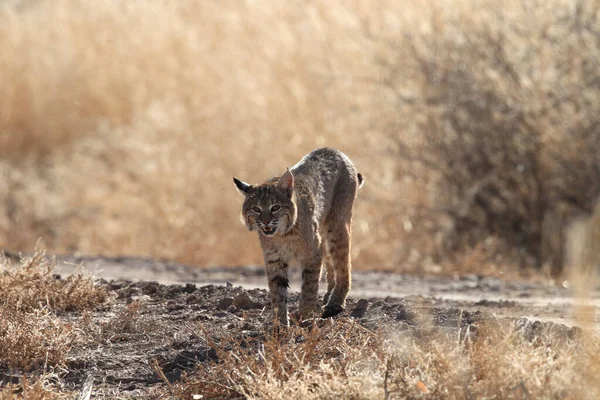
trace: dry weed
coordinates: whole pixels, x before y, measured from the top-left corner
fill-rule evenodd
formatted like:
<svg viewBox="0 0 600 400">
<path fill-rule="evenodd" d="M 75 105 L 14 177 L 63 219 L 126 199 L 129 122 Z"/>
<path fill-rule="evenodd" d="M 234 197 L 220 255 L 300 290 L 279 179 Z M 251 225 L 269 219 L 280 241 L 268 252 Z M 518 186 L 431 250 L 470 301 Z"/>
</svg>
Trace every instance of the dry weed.
<svg viewBox="0 0 600 400">
<path fill-rule="evenodd" d="M 216 340 L 207 334 L 207 342 L 217 350 L 219 360 L 209 365 L 200 366 L 196 374 L 173 389 L 183 398 L 190 398 L 194 394 L 202 394 L 207 398 L 318 399 L 353 398 L 357 399 L 442 398 L 454 399 L 499 397 L 504 398 L 569 398 L 578 399 L 595 398 L 600 392 L 600 387 L 593 375 L 599 368 L 597 354 L 599 342 L 596 336 L 572 338 L 550 328 L 541 329 L 534 323 L 510 323 L 490 320 L 472 327 L 470 333 L 434 329 L 423 327 L 416 330 L 371 332 L 349 320 L 340 320 L 309 331 L 294 327 L 285 335 L 264 340 L 227 337 Z"/>
<path fill-rule="evenodd" d="M 56 384 L 52 382 L 57 378 L 51 374 L 47 374 L 35 379 L 31 379 L 23 376 L 18 384 L 9 384 L 1 388 L 0 389 L 0 400 L 50 400 L 73 399 L 76 394 L 63 392 L 56 390 Z"/>
<path fill-rule="evenodd" d="M 152 320 L 152 317 L 142 319 L 141 314 L 145 304 L 142 300 L 134 300 L 124 308 L 116 313 L 111 319 L 99 325 L 99 338 L 104 341 L 116 341 L 130 334 L 142 333 L 145 334 L 155 331 L 159 328 Z"/>
<path fill-rule="evenodd" d="M 7 304 L 14 308 L 28 311 L 46 307 L 54 312 L 93 309 L 104 303 L 108 299 L 105 288 L 95 285 L 91 277 L 79 274 L 75 274 L 62 279 L 53 274 L 53 270 L 56 264 L 56 260 L 47 258 L 43 252 L 38 252 L 29 257 L 23 259 L 18 265 L 14 265 L 5 257 L 0 260 L 0 304 Z"/>
<path fill-rule="evenodd" d="M 10 305 L 1 305 L 0 310 L 0 365 L 10 368 L 17 368 L 25 370 L 31 370 L 39 368 L 53 367 L 62 364 L 65 360 L 73 342 L 78 335 L 75 327 L 60 320 L 47 309 L 35 309 L 26 312 Z"/>
</svg>

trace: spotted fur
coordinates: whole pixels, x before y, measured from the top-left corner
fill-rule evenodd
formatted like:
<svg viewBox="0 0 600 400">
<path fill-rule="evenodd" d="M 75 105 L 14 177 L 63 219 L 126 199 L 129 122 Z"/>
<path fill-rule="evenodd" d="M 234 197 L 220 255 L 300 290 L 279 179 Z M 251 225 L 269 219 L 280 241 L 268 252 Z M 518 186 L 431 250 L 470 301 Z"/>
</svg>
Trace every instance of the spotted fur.
<svg viewBox="0 0 600 400">
<path fill-rule="evenodd" d="M 343 311 L 351 282 L 351 268 L 350 257 L 352 212 L 357 191 L 363 182 L 363 177 L 356 170 L 349 158 L 338 150 L 324 147 L 309 153 L 297 164 L 280 176 L 274 177 L 258 185 L 251 185 L 234 178 L 235 187 L 245 196 L 241 214 L 242 221 L 250 231 L 257 231 L 264 256 L 274 316 L 282 325 L 289 325 L 287 300 L 288 282 L 288 266 L 297 261 L 302 267 L 302 282 L 299 306 L 300 316 L 309 317 L 320 311 L 318 300 L 318 285 L 322 264 L 326 266 L 327 291 L 323 299 L 325 306 L 321 316 L 325 318 L 333 316 Z"/>
</svg>

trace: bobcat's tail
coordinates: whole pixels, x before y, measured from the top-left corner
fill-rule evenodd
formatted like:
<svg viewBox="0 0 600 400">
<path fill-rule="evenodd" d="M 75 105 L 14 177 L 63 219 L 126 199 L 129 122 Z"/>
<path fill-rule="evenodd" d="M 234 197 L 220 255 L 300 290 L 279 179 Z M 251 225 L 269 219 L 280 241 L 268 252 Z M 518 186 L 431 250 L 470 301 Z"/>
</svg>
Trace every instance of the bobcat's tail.
<svg viewBox="0 0 600 400">
<path fill-rule="evenodd" d="M 363 175 L 361 173 L 357 173 L 358 182 L 358 186 L 359 188 L 363 186 L 364 180 Z"/>
</svg>

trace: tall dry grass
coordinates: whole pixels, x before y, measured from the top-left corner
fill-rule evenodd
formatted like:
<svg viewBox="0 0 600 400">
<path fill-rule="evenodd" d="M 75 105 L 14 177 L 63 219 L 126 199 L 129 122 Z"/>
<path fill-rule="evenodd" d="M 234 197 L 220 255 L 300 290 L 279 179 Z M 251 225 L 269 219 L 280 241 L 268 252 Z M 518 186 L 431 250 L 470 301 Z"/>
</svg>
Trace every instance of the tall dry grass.
<svg viewBox="0 0 600 400">
<path fill-rule="evenodd" d="M 528 195 L 517 196 L 516 215 L 507 212 L 492 220 L 476 221 L 474 230 L 446 210 L 440 214 L 440 204 L 464 207 L 469 181 L 474 178 L 468 157 L 487 136 L 454 157 L 446 157 L 460 142 L 443 142 L 457 133 L 446 127 L 454 114 L 472 140 L 481 134 L 510 136 L 524 130 L 507 151 L 519 150 L 525 128 L 513 121 L 513 115 L 535 119 L 535 133 L 564 147 L 569 135 L 586 125 L 593 134 L 597 85 L 582 78 L 594 70 L 598 47 L 593 36 L 597 2 L 555 1 L 511 2 L 431 0 L 427 2 L 361 1 L 334 2 L 150 1 L 16 0 L 0 5 L 0 227 L 0 245 L 26 251 L 41 237 L 49 251 L 146 255 L 202 265 L 260 263 L 258 243 L 238 222 L 240 199 L 232 186 L 231 175 L 253 182 L 278 173 L 317 146 L 333 146 L 347 153 L 367 179 L 356 208 L 353 253 L 355 267 L 438 271 L 447 251 L 458 246 L 447 241 L 459 232 L 458 248 L 470 248 L 490 237 L 506 242 L 508 228 L 527 233 L 528 224 L 506 224 L 532 211 Z M 514 194 L 529 190 L 530 181 L 511 174 L 499 184 Z M 539 239 L 538 218 L 531 236 L 506 244 L 537 258 L 529 243 Z M 488 109 L 474 129 L 465 101 Z M 491 164 L 494 171 L 513 169 L 528 154 Z M 422 163 L 423 159 L 442 159 L 443 170 Z M 495 269 L 513 263 L 511 258 L 492 259 Z M 515 71 L 498 62 L 498 53 Z M 560 171 L 543 180 L 565 175 Z"/>
</svg>

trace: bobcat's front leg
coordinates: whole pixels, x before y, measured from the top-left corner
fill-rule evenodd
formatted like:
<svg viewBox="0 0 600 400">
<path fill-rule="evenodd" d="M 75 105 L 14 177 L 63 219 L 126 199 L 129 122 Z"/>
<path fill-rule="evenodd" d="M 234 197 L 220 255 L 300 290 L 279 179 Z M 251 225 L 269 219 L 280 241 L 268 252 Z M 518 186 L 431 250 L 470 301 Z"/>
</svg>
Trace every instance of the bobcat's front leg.
<svg viewBox="0 0 600 400">
<path fill-rule="evenodd" d="M 273 313 L 273 318 L 278 320 L 281 325 L 285 326 L 289 326 L 288 308 L 287 299 L 287 292 L 289 287 L 288 272 L 288 265 L 278 258 L 273 260 L 266 259 L 266 268 L 270 293 L 271 302 Z"/>
<path fill-rule="evenodd" d="M 323 256 L 323 250 L 321 245 L 319 244 L 311 257 L 302 263 L 302 279 L 301 292 L 299 300 L 299 311 L 302 318 L 309 318 L 319 313 L 320 309 L 318 303 L 318 288 Z"/>
</svg>

